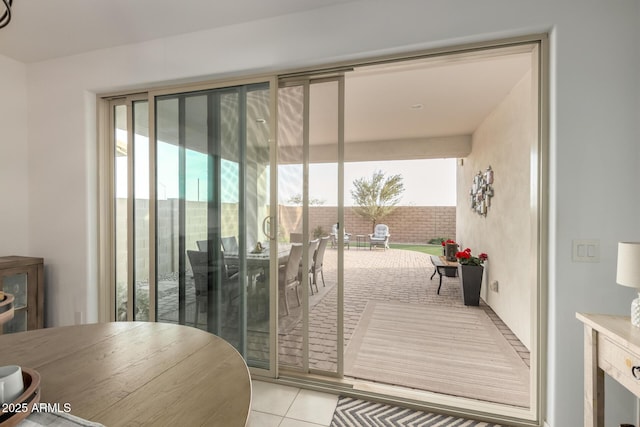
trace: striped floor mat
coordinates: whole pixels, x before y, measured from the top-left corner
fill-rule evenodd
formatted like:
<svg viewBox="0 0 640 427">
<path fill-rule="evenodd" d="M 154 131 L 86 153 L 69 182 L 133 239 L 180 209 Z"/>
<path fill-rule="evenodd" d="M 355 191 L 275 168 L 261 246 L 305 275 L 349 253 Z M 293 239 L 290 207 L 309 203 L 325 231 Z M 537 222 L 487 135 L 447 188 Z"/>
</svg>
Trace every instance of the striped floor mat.
<svg viewBox="0 0 640 427">
<path fill-rule="evenodd" d="M 419 427 L 507 427 L 501 425 L 435 414 L 360 400 L 341 396 L 339 400 L 330 427 Z"/>
</svg>

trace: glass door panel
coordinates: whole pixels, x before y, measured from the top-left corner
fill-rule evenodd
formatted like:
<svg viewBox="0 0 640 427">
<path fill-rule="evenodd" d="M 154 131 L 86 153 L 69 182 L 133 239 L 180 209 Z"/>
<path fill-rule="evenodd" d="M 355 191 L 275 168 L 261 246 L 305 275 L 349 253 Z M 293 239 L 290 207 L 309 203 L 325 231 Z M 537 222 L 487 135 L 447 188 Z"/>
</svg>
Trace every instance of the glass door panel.
<svg viewBox="0 0 640 427">
<path fill-rule="evenodd" d="M 342 119 L 343 81 L 341 77 L 282 83 L 278 93 L 278 196 L 279 246 L 292 252 L 295 245 L 303 246 L 296 286 L 292 287 L 283 277 L 284 267 L 279 270 L 279 362 L 282 367 L 333 376 L 341 376 L 342 358 L 342 302 L 341 267 L 345 245 L 349 244 L 348 235 L 340 234 L 344 229 L 342 222 L 341 162 L 340 151 L 343 130 Z"/>
<path fill-rule="evenodd" d="M 120 321 L 131 320 L 149 320 L 149 192 L 148 104 L 146 100 L 125 99 L 113 104 L 114 129 L 113 133 L 114 177 L 115 196 L 113 202 L 114 215 L 115 263 L 115 319 Z"/>
<path fill-rule="evenodd" d="M 298 85 L 280 88 L 278 94 L 278 246 L 283 252 L 291 251 L 292 244 L 303 245 L 303 200 L 304 186 L 303 160 L 305 109 L 305 92 L 309 86 Z M 278 278 L 278 338 L 279 364 L 289 368 L 304 369 L 304 338 L 303 311 L 300 302 L 302 291 L 300 287 L 288 288 L 285 285 L 284 265 L 280 270 Z"/>
<path fill-rule="evenodd" d="M 149 256 L 149 172 L 149 150 L 148 127 L 149 116 L 148 101 L 133 101 L 133 151 L 134 155 L 133 162 L 134 195 L 133 200 L 133 256 L 133 285 L 135 289 L 134 302 L 134 320 L 141 321 L 150 321 L 149 310 L 150 299 L 149 286 L 149 273 L 150 269 Z"/>
<path fill-rule="evenodd" d="M 270 369 L 272 356 L 271 347 L 270 283 L 272 279 L 271 266 L 278 263 L 271 263 L 271 240 L 266 226 L 271 216 L 271 157 L 270 152 L 271 116 L 270 105 L 272 93 L 266 85 L 249 87 L 245 93 L 246 100 L 241 110 L 245 111 L 246 118 L 243 130 L 246 136 L 240 139 L 246 142 L 238 148 L 240 154 L 244 151 L 244 162 L 239 162 L 237 166 L 229 163 L 229 168 L 239 170 L 238 176 L 239 198 L 245 201 L 243 208 L 239 209 L 238 218 L 244 218 L 245 238 L 241 241 L 245 244 L 238 249 L 243 253 L 249 252 L 247 259 L 242 258 L 239 267 L 242 276 L 248 278 L 245 301 L 247 313 L 246 319 L 247 347 L 247 359 L 250 365 Z M 240 221 L 236 221 L 237 233 L 241 235 Z M 230 235 L 235 231 L 231 228 Z M 264 259 L 266 255 L 270 262 Z"/>
<path fill-rule="evenodd" d="M 128 226 L 129 164 L 129 137 L 127 115 L 127 104 L 113 106 L 114 128 L 114 186 L 115 190 L 114 199 L 115 254 L 115 296 L 116 320 L 127 321 L 129 316 L 127 303 L 128 299 Z"/>
<path fill-rule="evenodd" d="M 178 202 L 180 198 L 179 184 L 180 152 L 178 140 L 179 122 L 178 108 L 179 100 L 175 98 L 156 100 L 156 160 L 155 164 L 156 172 L 156 239 L 155 243 L 156 249 L 155 267 L 156 271 L 157 321 L 185 323 L 184 309 L 184 272 L 182 277 L 183 291 L 180 296 L 179 236 L 178 225 Z M 183 303 L 180 308 L 181 298 Z"/>
<path fill-rule="evenodd" d="M 338 188 L 339 156 L 339 85 L 336 80 L 331 81 L 314 83 L 310 87 L 309 110 L 309 225 L 312 239 L 318 240 L 318 250 L 315 254 L 316 258 L 315 269 L 319 271 L 313 274 L 314 260 L 310 260 L 312 270 L 308 304 L 309 314 L 309 370 L 318 370 L 338 374 L 338 258 L 340 241 L 340 232 L 348 232 L 348 228 L 343 225 L 339 218 Z M 343 241 L 340 248 L 344 250 L 349 243 L 348 235 L 342 235 Z M 331 235 L 335 227 L 338 233 Z M 333 236 L 333 246 L 329 241 Z"/>
<path fill-rule="evenodd" d="M 270 92 L 268 83 L 255 84 L 156 97 L 157 179 L 157 215 L 156 220 L 158 320 L 190 325 L 221 336 L 237 348 L 247 359 L 250 366 L 268 369 L 271 355 L 269 318 L 270 261 L 267 238 L 262 232 L 262 222 L 270 213 L 268 184 L 269 180 Z"/>
</svg>

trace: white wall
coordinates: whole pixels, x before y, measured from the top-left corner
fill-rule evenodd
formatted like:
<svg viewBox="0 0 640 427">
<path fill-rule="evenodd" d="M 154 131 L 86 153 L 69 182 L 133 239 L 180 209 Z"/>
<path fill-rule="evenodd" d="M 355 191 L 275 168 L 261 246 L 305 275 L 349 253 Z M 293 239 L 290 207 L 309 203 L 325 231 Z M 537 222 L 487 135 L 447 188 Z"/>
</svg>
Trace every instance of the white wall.
<svg viewBox="0 0 640 427">
<path fill-rule="evenodd" d="M 95 234 L 95 118 L 92 92 L 138 86 L 170 80 L 246 73 L 439 46 L 545 31 L 551 31 L 551 130 L 549 272 L 548 422 L 551 427 L 580 426 L 582 417 L 582 330 L 575 318 L 575 311 L 626 313 L 632 291 L 615 285 L 616 241 L 624 239 L 639 239 L 640 198 L 635 190 L 639 180 L 638 163 L 640 50 L 638 1 L 632 0 L 544 0 L 533 2 L 453 0 L 407 1 L 399 2 L 358 2 L 294 15 L 35 64 L 28 65 L 30 205 L 29 210 L 29 252 L 45 257 L 48 265 L 47 324 L 73 324 L 76 311 L 85 311 L 87 320 L 96 319 Z M 571 240 L 575 238 L 598 238 L 602 245 L 600 264 L 571 263 Z M 633 405 L 630 396 L 617 390 L 610 400 L 607 425 L 615 425 L 630 417 Z"/>
<path fill-rule="evenodd" d="M 536 285 L 535 276 L 531 275 L 530 260 L 532 256 L 531 241 L 532 222 L 530 195 L 530 175 L 531 147 L 538 143 L 533 116 L 531 71 L 527 73 L 500 104 L 486 117 L 473 134 L 471 154 L 465 158 L 463 164 L 457 166 L 457 191 L 458 197 L 456 213 L 457 234 L 456 239 L 462 245 L 461 250 L 469 246 L 475 256 L 484 251 L 490 256 L 484 271 L 484 281 L 481 296 L 515 334 L 525 346 L 531 350 L 531 307 L 533 291 Z M 484 172 L 490 165 L 494 173 L 494 183 L 495 197 L 491 198 L 491 203 L 486 216 L 479 215 L 470 208 L 469 191 L 475 175 L 480 171 Z M 488 285 L 494 281 L 498 282 L 498 292 L 490 290 Z"/>
<path fill-rule="evenodd" d="M 26 67 L 21 63 L 0 55 L 0 256 L 11 255 L 30 255 L 28 249 L 28 223 L 26 214 L 28 210 L 28 190 L 29 174 L 27 150 L 27 100 Z"/>
</svg>

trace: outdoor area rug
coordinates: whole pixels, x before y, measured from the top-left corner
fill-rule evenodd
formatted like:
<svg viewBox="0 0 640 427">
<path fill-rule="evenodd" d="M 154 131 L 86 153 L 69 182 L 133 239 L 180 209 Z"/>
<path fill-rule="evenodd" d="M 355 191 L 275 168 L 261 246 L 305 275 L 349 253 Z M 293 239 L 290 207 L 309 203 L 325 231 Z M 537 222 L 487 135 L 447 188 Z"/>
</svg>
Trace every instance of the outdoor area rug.
<svg viewBox="0 0 640 427">
<path fill-rule="evenodd" d="M 376 301 L 369 301 L 345 353 L 345 375 L 347 376 L 452 395 L 523 407 L 529 407 L 529 369 L 483 310 L 477 307 L 456 308 L 438 307 Z"/>
<path fill-rule="evenodd" d="M 418 427 L 501 427 L 500 425 L 435 414 L 360 400 L 353 398 L 340 396 L 330 427 L 378 427 L 387 426 Z"/>
</svg>

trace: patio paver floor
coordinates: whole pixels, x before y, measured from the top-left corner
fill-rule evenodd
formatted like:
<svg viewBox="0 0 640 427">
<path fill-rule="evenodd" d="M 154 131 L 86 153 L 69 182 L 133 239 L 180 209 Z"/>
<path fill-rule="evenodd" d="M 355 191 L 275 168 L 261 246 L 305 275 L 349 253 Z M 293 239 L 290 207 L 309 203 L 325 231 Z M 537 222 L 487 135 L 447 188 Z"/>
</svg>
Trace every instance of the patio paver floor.
<svg viewBox="0 0 640 427">
<path fill-rule="evenodd" d="M 366 306 L 369 301 L 398 302 L 417 305 L 430 305 L 456 307 L 463 309 L 476 309 L 463 304 L 458 278 L 444 277 L 440 295 L 437 294 L 438 276 L 430 280 L 434 268 L 428 255 L 419 252 L 395 249 L 381 250 L 360 250 L 354 248 L 344 251 L 344 325 L 345 349 L 349 344 L 350 340 Z M 310 311 L 309 339 L 310 349 L 310 367 L 335 372 L 337 365 L 336 342 L 337 320 L 337 287 L 335 286 L 337 274 L 337 250 L 326 250 L 324 267 L 326 284 L 333 288 Z M 281 363 L 292 366 L 302 367 L 302 319 L 289 334 L 280 336 L 279 356 Z M 529 367 L 529 352 L 526 348 L 485 302 L 481 301 L 480 309 L 484 310 L 527 365 Z"/>
<path fill-rule="evenodd" d="M 396 302 L 417 305 L 447 306 L 466 310 L 479 308 L 463 306 L 459 278 L 443 277 L 443 283 L 439 296 L 437 292 L 439 276 L 430 279 L 434 269 L 428 255 L 419 252 L 397 249 L 359 249 L 355 247 L 344 251 L 344 328 L 345 347 L 346 349 L 369 301 Z M 328 248 L 325 254 L 324 273 L 326 288 L 319 282 L 320 294 L 310 295 L 309 328 L 310 368 L 335 372 L 337 365 L 336 339 L 337 333 L 337 251 Z M 286 324 L 289 330 L 281 331 L 279 337 L 279 356 L 281 364 L 296 367 L 302 367 L 303 342 L 301 310 L 293 308 L 291 315 L 299 317 L 280 317 L 281 324 Z M 526 364 L 529 367 L 529 351 L 482 299 L 479 309 L 483 309 Z M 268 361 L 268 334 L 250 328 L 247 341 L 248 358 L 259 361 Z M 174 296 L 168 295 L 158 301 L 159 317 L 169 322 L 177 320 L 177 302 Z M 195 298 L 192 281 L 187 282 L 187 310 L 192 313 Z M 237 330 L 227 329 L 222 335 L 234 345 L 238 345 L 234 337 L 238 336 Z M 177 285 L 170 279 L 162 283 L 160 294 Z M 203 316 L 198 328 L 207 329 Z M 193 314 L 187 314 L 187 324 L 192 324 Z M 295 306 L 295 296 L 290 294 L 290 305 Z"/>
</svg>

